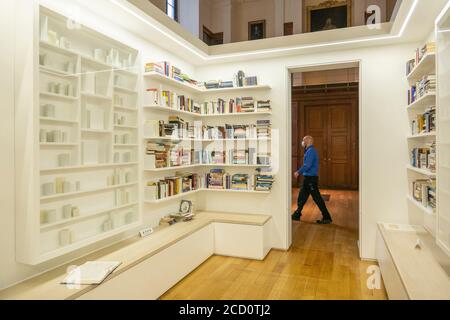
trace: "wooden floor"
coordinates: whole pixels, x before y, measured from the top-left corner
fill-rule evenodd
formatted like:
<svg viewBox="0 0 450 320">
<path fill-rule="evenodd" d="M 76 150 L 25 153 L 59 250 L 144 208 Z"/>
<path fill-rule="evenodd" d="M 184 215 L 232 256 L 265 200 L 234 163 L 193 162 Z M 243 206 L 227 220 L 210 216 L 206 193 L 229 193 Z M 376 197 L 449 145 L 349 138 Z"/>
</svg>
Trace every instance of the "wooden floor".
<svg viewBox="0 0 450 320">
<path fill-rule="evenodd" d="M 331 198 L 327 205 L 334 220 L 334 225 L 321 226 L 313 223 L 322 216 L 310 198 L 304 210 L 302 222 L 294 222 L 293 227 L 293 244 L 288 251 L 272 250 L 264 261 L 257 261 L 217 256 L 213 256 L 164 295 L 160 299 L 171 300 L 217 300 L 221 299 L 238 300 L 272 300 L 353 299 L 386 299 L 385 290 L 369 290 L 366 285 L 368 275 L 367 268 L 375 263 L 360 261 L 357 244 L 358 234 L 358 193 L 351 191 L 333 191 L 323 190 L 321 194 L 330 194 Z M 294 190 L 293 202 L 296 203 L 298 190 Z M 297 207 L 293 203 L 293 211 Z"/>
</svg>

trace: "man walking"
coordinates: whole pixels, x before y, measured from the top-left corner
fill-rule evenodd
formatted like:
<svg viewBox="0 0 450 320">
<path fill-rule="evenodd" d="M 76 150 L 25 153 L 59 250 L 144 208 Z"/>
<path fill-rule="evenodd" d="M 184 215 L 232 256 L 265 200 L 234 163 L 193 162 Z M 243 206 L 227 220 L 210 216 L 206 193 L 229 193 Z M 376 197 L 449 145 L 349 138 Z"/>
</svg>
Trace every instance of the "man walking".
<svg viewBox="0 0 450 320">
<path fill-rule="evenodd" d="M 332 223 L 332 219 L 318 188 L 319 157 L 313 145 L 314 141 L 312 136 L 306 136 L 302 142 L 302 146 L 305 148 L 304 163 L 302 168 L 295 172 L 295 177 L 298 178 L 300 174 L 304 176 L 304 182 L 298 198 L 298 208 L 291 218 L 296 221 L 300 221 L 303 208 L 307 201 L 310 195 L 314 198 L 313 199 L 321 211 L 324 219 L 316 221 L 319 224 L 328 224 Z"/>
</svg>

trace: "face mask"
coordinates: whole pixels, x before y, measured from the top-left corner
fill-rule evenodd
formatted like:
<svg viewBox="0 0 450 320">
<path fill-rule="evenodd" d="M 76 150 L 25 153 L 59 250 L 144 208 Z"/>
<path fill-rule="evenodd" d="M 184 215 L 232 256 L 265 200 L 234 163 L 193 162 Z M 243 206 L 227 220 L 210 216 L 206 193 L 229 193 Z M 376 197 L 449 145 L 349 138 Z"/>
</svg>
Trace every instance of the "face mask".
<svg viewBox="0 0 450 320">
<path fill-rule="evenodd" d="M 303 140 L 301 144 L 303 148 L 306 148 L 306 145 L 304 141 Z"/>
</svg>

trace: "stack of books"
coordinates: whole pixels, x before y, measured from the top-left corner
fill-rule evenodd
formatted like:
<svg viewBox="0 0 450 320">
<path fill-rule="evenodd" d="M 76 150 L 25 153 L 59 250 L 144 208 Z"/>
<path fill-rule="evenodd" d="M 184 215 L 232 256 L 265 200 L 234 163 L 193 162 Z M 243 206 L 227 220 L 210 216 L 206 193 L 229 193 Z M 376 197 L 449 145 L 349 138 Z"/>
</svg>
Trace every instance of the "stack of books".
<svg viewBox="0 0 450 320">
<path fill-rule="evenodd" d="M 242 97 L 242 101 L 241 112 L 245 112 L 246 113 L 251 112 L 255 112 L 255 103 L 253 97 Z"/>
<path fill-rule="evenodd" d="M 274 181 L 274 177 L 272 173 L 272 168 L 258 168 L 257 171 L 256 169 L 257 173 L 255 176 L 255 191 L 271 191 Z"/>
<path fill-rule="evenodd" d="M 185 193 L 192 191 L 197 190 L 201 184 L 201 178 L 198 174 L 194 173 L 177 173 L 173 176 L 169 176 L 159 180 L 147 182 L 145 189 L 145 199 L 149 201 L 159 200 L 170 197 L 180 194 Z"/>
<path fill-rule="evenodd" d="M 269 120 L 258 120 L 256 125 L 257 139 L 263 140 L 265 139 L 266 140 L 271 138 L 271 121 Z"/>
<path fill-rule="evenodd" d="M 420 148 L 413 148 L 411 152 L 411 165 L 416 168 L 428 170 L 432 172 L 436 172 L 436 146 L 434 142 L 428 146 Z"/>
<path fill-rule="evenodd" d="M 219 88 L 233 88 L 234 86 L 233 81 L 220 81 Z"/>
<path fill-rule="evenodd" d="M 427 180 L 423 179 L 421 180 L 417 180 L 412 183 L 413 197 L 416 201 L 420 202 L 425 208 L 430 208 L 435 211 L 436 207 L 436 179 L 429 179 Z"/>
<path fill-rule="evenodd" d="M 244 86 L 254 86 L 258 85 L 258 81 L 256 76 L 248 76 L 250 77 L 245 77 L 244 80 Z"/>
<path fill-rule="evenodd" d="M 271 104 L 270 100 L 265 100 L 267 101 L 257 101 L 257 112 L 271 112 Z"/>
<path fill-rule="evenodd" d="M 422 60 L 425 55 L 436 52 L 436 43 L 434 42 L 432 42 L 425 45 L 421 48 L 418 48 L 416 51 L 416 66 Z"/>
<path fill-rule="evenodd" d="M 422 79 L 412 86 L 408 92 L 408 103 L 410 104 L 416 101 L 427 94 L 431 92 L 435 92 L 436 90 L 436 76 L 434 75 L 427 75 L 429 76 L 424 76 Z"/>
<path fill-rule="evenodd" d="M 213 169 L 206 175 L 206 179 L 207 183 L 206 188 L 211 189 L 220 189 L 218 190 L 226 189 L 227 183 L 229 175 L 222 169 Z"/>
<path fill-rule="evenodd" d="M 197 81 L 193 80 L 187 75 L 182 73 L 181 69 L 171 65 L 168 61 L 163 61 L 161 62 L 153 62 L 145 64 L 145 72 L 148 73 L 155 72 L 166 76 L 180 82 L 187 83 L 197 86 Z"/>
<path fill-rule="evenodd" d="M 206 82 L 205 81 L 204 85 L 207 90 L 212 89 L 218 89 L 220 86 L 220 81 L 216 80 L 211 80 Z"/>
<path fill-rule="evenodd" d="M 249 176 L 246 174 L 234 174 L 231 179 L 231 189 L 234 190 L 241 190 L 239 191 L 249 190 L 250 185 L 249 182 Z"/>
<path fill-rule="evenodd" d="M 145 168 L 150 169 L 166 168 L 169 164 L 169 160 L 168 155 L 169 148 L 163 144 L 157 143 L 153 143 L 149 142 L 147 145 L 145 159 Z"/>
<path fill-rule="evenodd" d="M 435 132 L 436 130 L 436 111 L 435 107 L 431 107 L 425 111 L 425 113 L 417 115 L 417 119 L 413 120 L 411 125 L 412 129 L 412 135 L 416 135 L 426 133 Z"/>
</svg>

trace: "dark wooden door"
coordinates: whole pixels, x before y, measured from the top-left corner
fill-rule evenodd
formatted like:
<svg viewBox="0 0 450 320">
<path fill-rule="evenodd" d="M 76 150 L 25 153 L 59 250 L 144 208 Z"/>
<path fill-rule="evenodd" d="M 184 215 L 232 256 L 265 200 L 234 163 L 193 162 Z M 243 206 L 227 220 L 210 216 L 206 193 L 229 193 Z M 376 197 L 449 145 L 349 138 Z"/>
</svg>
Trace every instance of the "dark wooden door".
<svg viewBox="0 0 450 320">
<path fill-rule="evenodd" d="M 320 166 L 320 181 L 321 185 L 325 186 L 329 186 L 328 179 L 327 156 L 327 148 L 328 134 L 327 130 L 328 122 L 328 109 L 326 105 L 313 105 L 311 106 L 305 105 L 304 110 L 304 130 L 300 130 L 308 133 L 302 135 L 311 135 L 314 139 L 314 145 L 318 153 Z M 303 159 L 304 153 L 302 149 L 302 158 L 300 159 L 303 166 Z"/>
<path fill-rule="evenodd" d="M 358 106 L 356 97 L 351 99 L 315 99 L 298 101 L 299 109 L 298 111 L 299 137 L 310 135 L 314 137 L 314 143 L 318 153 L 320 161 L 319 179 L 321 188 L 338 189 L 358 189 L 358 152 L 357 148 L 358 132 L 357 114 L 358 110 Z M 298 166 L 299 168 L 303 163 L 304 150 L 300 146 L 297 152 Z"/>
</svg>

